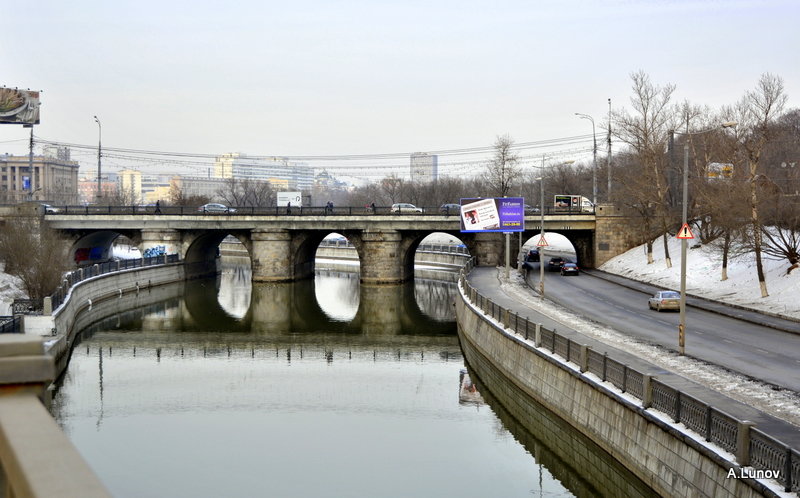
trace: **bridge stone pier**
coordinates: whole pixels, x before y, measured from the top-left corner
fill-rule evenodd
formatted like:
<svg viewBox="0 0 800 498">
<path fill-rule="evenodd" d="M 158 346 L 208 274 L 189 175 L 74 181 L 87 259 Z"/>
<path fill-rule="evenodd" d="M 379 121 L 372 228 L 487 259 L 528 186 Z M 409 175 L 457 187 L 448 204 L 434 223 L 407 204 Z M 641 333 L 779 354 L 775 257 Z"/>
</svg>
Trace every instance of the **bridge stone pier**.
<svg viewBox="0 0 800 498">
<path fill-rule="evenodd" d="M 132 214 L 121 211 L 113 215 L 111 207 L 91 212 L 45 214 L 42 220 L 73 244 L 73 255 L 90 255 L 89 260 L 81 259 L 79 264 L 95 264 L 99 258 L 110 258 L 110 248 L 117 236 L 124 235 L 140 246 L 142 252 L 155 248 L 155 252 L 178 253 L 187 264 L 187 277 L 215 272 L 219 244 L 227 235 L 237 237 L 251 257 L 253 281 L 280 282 L 295 281 L 313 277 L 315 253 L 321 241 L 330 233 L 338 233 L 348 238 L 358 252 L 362 282 L 368 284 L 393 284 L 413 279 L 415 251 L 422 240 L 431 233 L 446 233 L 460 238 L 480 266 L 497 266 L 505 263 L 505 236 L 501 233 L 460 233 L 459 217 L 434 214 L 357 214 L 351 208 L 347 214 L 216 214 L 189 212 L 182 214 Z M 590 269 L 636 245 L 631 221 L 609 205 L 599 205 L 596 213 L 550 213 L 545 216 L 545 232 L 565 235 L 575 247 L 579 265 Z M 528 216 L 526 220 L 526 231 L 511 237 L 512 258 L 515 263 L 519 237 L 526 240 L 538 234 L 541 221 L 539 216 Z"/>
</svg>

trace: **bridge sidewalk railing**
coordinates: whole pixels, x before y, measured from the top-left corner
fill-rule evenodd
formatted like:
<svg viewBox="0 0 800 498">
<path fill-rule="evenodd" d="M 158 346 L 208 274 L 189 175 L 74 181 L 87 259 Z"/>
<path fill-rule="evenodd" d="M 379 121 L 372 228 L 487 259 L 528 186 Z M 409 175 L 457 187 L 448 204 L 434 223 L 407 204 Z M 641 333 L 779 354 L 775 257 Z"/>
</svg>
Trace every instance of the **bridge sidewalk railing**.
<svg viewBox="0 0 800 498">
<path fill-rule="evenodd" d="M 708 441 L 735 455 L 737 464 L 762 471 L 779 472 L 779 481 L 787 492 L 800 492 L 800 451 L 760 431 L 751 422 L 739 420 L 690 395 L 657 380 L 655 376 L 645 374 L 558 333 L 500 306 L 478 292 L 465 278 L 473 266 L 471 261 L 460 274 L 459 281 L 468 299 L 487 315 L 526 340 L 532 340 L 535 347 L 548 351 L 579 367 L 581 373 L 589 372 L 595 375 L 604 383 L 609 383 L 621 391 L 639 400 L 643 409 L 655 409 L 667 415 L 676 423 L 681 423 Z"/>
<path fill-rule="evenodd" d="M 64 275 L 62 283 L 54 293 L 44 299 L 43 308 L 43 314 L 49 315 L 63 303 L 67 296 L 71 287 L 80 282 L 86 279 L 113 272 L 136 268 L 165 264 L 176 263 L 180 261 L 179 255 L 175 254 L 168 255 L 164 254 L 162 255 L 146 258 L 126 259 L 101 263 L 77 269 Z"/>
</svg>

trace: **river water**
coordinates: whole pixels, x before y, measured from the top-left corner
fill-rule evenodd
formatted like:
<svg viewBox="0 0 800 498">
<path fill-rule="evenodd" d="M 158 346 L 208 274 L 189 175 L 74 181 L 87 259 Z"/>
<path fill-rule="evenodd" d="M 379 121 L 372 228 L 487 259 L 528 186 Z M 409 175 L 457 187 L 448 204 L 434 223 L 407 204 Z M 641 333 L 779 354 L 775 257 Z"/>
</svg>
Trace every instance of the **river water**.
<svg viewBox="0 0 800 498">
<path fill-rule="evenodd" d="M 320 272 L 314 280 L 292 284 L 250 285 L 248 269 L 231 265 L 217 279 L 197 280 L 160 288 L 138 298 L 136 306 L 98 321 L 80 334 L 65 374 L 56 386 L 52 406 L 53 416 L 115 497 L 264 497 L 440 497 L 595 496 L 602 493 L 606 470 L 596 477 L 541 446 L 541 440 L 480 391 L 485 388 L 466 374 L 451 304 L 456 292 L 455 284 L 425 279 L 401 286 L 362 287 L 354 274 Z"/>
</svg>

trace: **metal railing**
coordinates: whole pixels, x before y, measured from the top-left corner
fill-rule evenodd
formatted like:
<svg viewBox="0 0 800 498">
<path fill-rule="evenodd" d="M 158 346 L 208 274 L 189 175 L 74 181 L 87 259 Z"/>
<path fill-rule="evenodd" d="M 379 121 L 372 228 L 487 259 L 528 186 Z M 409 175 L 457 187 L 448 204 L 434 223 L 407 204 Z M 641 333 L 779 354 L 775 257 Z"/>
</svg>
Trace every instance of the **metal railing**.
<svg viewBox="0 0 800 498">
<path fill-rule="evenodd" d="M 756 429 L 751 423 L 739 420 L 690 395 L 657 380 L 653 375 L 645 374 L 573 340 L 500 306 L 481 294 L 465 279 L 474 264 L 470 261 L 460 276 L 459 281 L 468 299 L 488 316 L 527 340 L 532 339 L 536 347 L 550 352 L 578 366 L 581 372 L 588 372 L 641 401 L 643 409 L 655 409 L 666 414 L 676 423 L 681 423 L 710 442 L 735 455 L 738 464 L 762 471 L 770 471 L 783 486 L 786 492 L 800 492 L 800 451 Z"/>
<path fill-rule="evenodd" d="M 20 316 L 0 316 L 0 334 L 13 333 L 21 333 L 22 331 L 21 324 L 22 326 L 22 320 Z"/>
<path fill-rule="evenodd" d="M 68 293 L 70 288 L 77 283 L 89 278 L 113 272 L 130 269 L 165 264 L 180 262 L 179 254 L 165 254 L 148 258 L 144 258 L 128 259 L 106 262 L 80 268 L 65 274 L 59 287 L 50 297 L 52 310 L 56 309 L 62 304 Z"/>
<path fill-rule="evenodd" d="M 456 254 L 469 255 L 469 252 L 466 246 L 462 245 L 444 244 L 421 244 L 415 249 L 419 252 L 429 252 L 452 253 Z M 325 239 L 320 242 L 320 247 L 329 247 L 354 248 L 353 244 L 348 239 Z"/>
<path fill-rule="evenodd" d="M 421 207 L 422 212 L 410 209 L 393 211 L 390 206 L 347 206 L 328 208 L 324 206 L 294 207 L 290 208 L 274 206 L 234 206 L 218 211 L 211 211 L 192 206 L 160 206 L 157 213 L 155 206 L 135 206 L 67 205 L 65 206 L 52 206 L 52 211 L 44 214 L 48 216 L 69 215 L 148 215 L 213 216 L 251 216 L 256 215 L 269 216 L 342 216 L 387 215 L 442 216 L 451 217 L 457 220 L 461 214 L 456 210 L 443 211 L 438 207 Z M 582 210 L 575 208 L 567 208 L 545 207 L 545 215 L 594 215 L 594 211 Z M 524 213 L 526 217 L 540 217 L 540 211 Z"/>
</svg>

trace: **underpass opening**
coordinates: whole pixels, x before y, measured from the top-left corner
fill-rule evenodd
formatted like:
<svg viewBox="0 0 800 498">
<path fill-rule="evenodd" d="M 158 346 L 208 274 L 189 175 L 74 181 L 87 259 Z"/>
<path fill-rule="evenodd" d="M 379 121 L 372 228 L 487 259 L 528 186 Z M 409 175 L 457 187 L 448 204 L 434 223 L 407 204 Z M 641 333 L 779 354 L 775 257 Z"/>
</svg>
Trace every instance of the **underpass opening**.
<svg viewBox="0 0 800 498">
<path fill-rule="evenodd" d="M 317 302 L 323 313 L 333 321 L 342 322 L 349 322 L 353 320 L 357 313 L 360 303 L 360 259 L 357 250 L 346 236 L 337 232 L 332 232 L 324 236 L 317 246 L 314 257 L 314 291 Z"/>
<path fill-rule="evenodd" d="M 140 238 L 132 233 L 109 230 L 100 230 L 79 235 L 73 244 L 70 253 L 70 261 L 79 267 L 92 265 L 114 260 L 129 259 L 135 259 L 143 257 L 140 248 Z"/>
<path fill-rule="evenodd" d="M 580 267 L 582 263 L 577 250 L 570 238 L 558 232 L 549 231 L 544 234 L 544 245 L 540 245 L 541 239 L 541 235 L 537 234 L 522 243 L 519 258 L 522 269 L 539 269 L 539 264 L 545 264 L 545 270 L 559 271 L 560 267 L 555 264 L 557 259 L 560 258 L 565 262 L 575 263 Z M 554 264 L 550 264 L 552 259 Z"/>
</svg>

